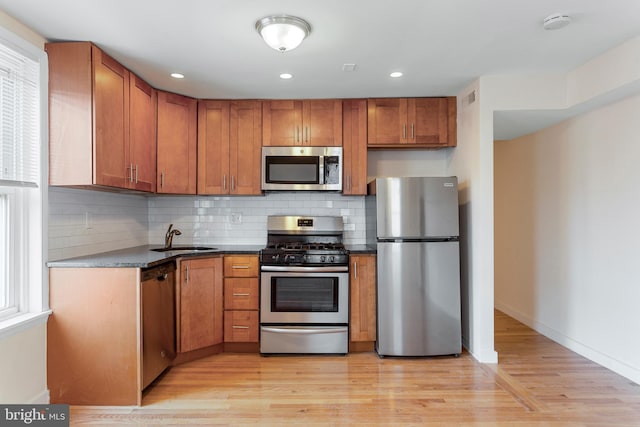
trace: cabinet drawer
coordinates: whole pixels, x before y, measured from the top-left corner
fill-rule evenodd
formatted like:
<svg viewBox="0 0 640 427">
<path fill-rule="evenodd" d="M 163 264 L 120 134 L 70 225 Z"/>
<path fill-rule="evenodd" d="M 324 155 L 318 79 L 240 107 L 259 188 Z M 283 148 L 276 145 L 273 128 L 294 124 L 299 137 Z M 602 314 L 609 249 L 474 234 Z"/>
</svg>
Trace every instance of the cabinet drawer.
<svg viewBox="0 0 640 427">
<path fill-rule="evenodd" d="M 259 333 L 258 324 L 258 311 L 225 311 L 224 316 L 224 342 L 258 342 Z"/>
<path fill-rule="evenodd" d="M 258 295 L 259 289 L 258 278 L 225 278 L 224 283 L 224 306 L 225 310 L 258 310 L 259 306 L 258 301 Z"/>
<path fill-rule="evenodd" d="M 233 255 L 233 256 L 224 256 L 224 273 L 225 277 L 258 277 L 258 257 L 253 255 Z"/>
</svg>

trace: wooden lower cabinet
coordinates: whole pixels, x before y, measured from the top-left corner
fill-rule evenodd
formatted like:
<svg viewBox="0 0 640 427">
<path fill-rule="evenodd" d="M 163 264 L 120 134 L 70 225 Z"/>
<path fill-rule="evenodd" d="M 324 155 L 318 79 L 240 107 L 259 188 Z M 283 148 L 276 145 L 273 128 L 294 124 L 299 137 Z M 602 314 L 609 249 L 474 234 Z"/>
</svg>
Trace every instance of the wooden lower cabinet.
<svg viewBox="0 0 640 427">
<path fill-rule="evenodd" d="M 225 350 L 233 348 L 228 343 L 259 343 L 259 272 L 257 255 L 229 255 L 224 257 L 224 332 Z M 257 346 L 253 347 L 245 347 L 250 351 L 257 351 Z"/>
<path fill-rule="evenodd" d="M 177 319 L 178 351 L 182 353 L 201 349 L 223 343 L 223 280 L 222 256 L 212 257 L 180 260 L 178 287 L 177 294 L 179 298 L 177 303 L 179 315 Z"/>
<path fill-rule="evenodd" d="M 351 266 L 350 271 L 350 351 L 372 351 L 375 343 L 377 330 L 376 329 L 376 256 L 372 254 L 367 254 L 363 255 L 350 255 L 350 262 Z"/>
<path fill-rule="evenodd" d="M 140 272 L 138 268 L 51 268 L 49 272 L 50 280 L 49 288 L 50 306 L 53 312 L 47 324 L 47 382 L 50 393 L 50 402 L 77 405 L 140 405 L 142 389 L 142 351 L 141 330 L 142 326 Z"/>
</svg>

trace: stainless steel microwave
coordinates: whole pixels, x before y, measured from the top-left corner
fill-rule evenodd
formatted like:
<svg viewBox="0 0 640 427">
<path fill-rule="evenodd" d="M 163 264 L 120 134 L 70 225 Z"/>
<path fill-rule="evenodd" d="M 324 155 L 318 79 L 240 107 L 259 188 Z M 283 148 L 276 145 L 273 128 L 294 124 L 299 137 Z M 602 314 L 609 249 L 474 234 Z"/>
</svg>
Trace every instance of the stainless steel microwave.
<svg viewBox="0 0 640 427">
<path fill-rule="evenodd" d="M 305 191 L 342 191 L 342 147 L 303 147 L 299 146 L 283 147 L 262 147 L 262 190 L 270 191 L 274 190 L 291 191 L 301 190 Z"/>
</svg>

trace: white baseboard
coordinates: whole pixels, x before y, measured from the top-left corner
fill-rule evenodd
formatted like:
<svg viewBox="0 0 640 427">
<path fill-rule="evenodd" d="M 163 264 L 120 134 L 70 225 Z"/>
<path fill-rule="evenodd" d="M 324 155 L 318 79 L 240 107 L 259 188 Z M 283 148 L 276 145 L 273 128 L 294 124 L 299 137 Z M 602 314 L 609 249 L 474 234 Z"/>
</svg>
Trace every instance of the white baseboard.
<svg viewBox="0 0 640 427">
<path fill-rule="evenodd" d="M 604 367 L 640 385 L 640 370 L 630 366 L 600 351 L 587 346 L 542 323 L 523 313 L 511 307 L 496 300 L 494 303 L 496 309 L 510 316 L 557 343 Z"/>
<path fill-rule="evenodd" d="M 33 404 L 49 404 L 50 402 L 50 393 L 48 389 L 45 389 L 40 393 L 32 398 L 28 403 Z"/>
</svg>

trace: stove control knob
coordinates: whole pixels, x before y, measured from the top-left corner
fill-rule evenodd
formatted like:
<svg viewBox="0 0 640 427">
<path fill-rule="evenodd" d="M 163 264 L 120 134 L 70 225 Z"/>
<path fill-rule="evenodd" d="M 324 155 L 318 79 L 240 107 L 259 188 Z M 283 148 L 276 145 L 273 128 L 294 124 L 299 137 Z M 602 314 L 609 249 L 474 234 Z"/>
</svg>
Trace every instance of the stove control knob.
<svg viewBox="0 0 640 427">
<path fill-rule="evenodd" d="M 320 261 L 324 263 L 326 261 L 326 257 L 325 255 L 321 255 L 320 257 Z"/>
<path fill-rule="evenodd" d="M 333 263 L 335 262 L 335 256 L 330 256 L 330 262 Z"/>
</svg>

